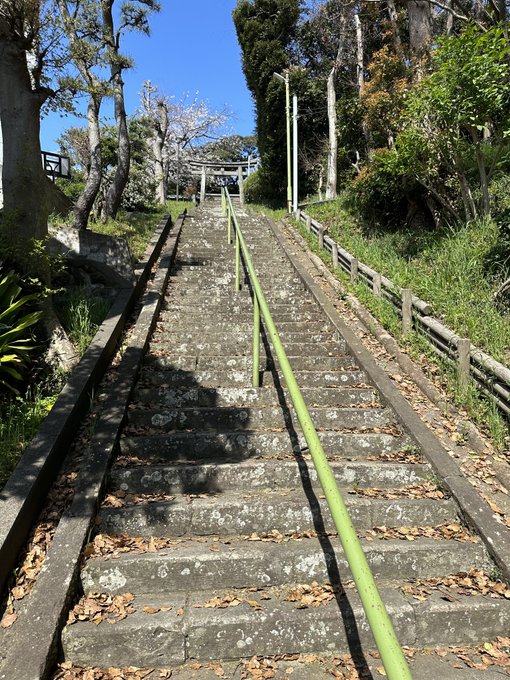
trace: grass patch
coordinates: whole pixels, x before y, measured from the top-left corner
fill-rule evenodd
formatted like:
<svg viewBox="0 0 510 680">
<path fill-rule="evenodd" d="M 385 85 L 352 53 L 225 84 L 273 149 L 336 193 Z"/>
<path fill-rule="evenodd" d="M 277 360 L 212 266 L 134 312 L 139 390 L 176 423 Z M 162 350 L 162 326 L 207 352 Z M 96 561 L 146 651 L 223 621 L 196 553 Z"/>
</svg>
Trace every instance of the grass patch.
<svg viewBox="0 0 510 680">
<path fill-rule="evenodd" d="M 429 367 L 433 367 L 435 374 L 456 405 L 464 409 L 472 420 L 490 437 L 495 447 L 500 450 L 506 448 L 509 434 L 507 422 L 493 401 L 485 398 L 472 382 L 466 393 L 460 390 L 455 369 L 450 363 L 436 355 L 424 337 L 414 332 L 404 337 L 401 330 L 401 321 L 390 301 L 375 296 L 367 286 L 361 283 L 352 284 L 349 276 L 342 269 L 332 269 L 332 259 L 329 252 L 319 247 L 317 238 L 307 231 L 304 224 L 293 221 L 294 225 L 307 242 L 311 251 L 318 255 L 349 292 L 355 296 L 414 359 L 421 360 L 426 359 Z M 375 268 L 377 263 L 364 261 Z M 338 237 L 332 236 L 338 241 Z"/>
<path fill-rule="evenodd" d="M 147 213 L 120 213 L 116 219 L 109 219 L 105 222 L 98 221 L 90 223 L 89 227 L 93 231 L 107 235 L 126 238 L 135 262 L 140 260 L 144 253 L 148 243 L 152 236 L 158 223 L 165 213 L 170 213 L 173 221 L 187 208 L 188 212 L 193 206 L 193 202 L 179 201 L 168 201 L 161 209 Z"/>
<path fill-rule="evenodd" d="M 91 295 L 85 288 L 71 288 L 66 290 L 57 298 L 56 303 L 59 317 L 71 341 L 78 351 L 80 356 L 82 356 L 105 318 L 112 303 L 112 299 Z"/>
<path fill-rule="evenodd" d="M 453 228 L 432 231 L 403 229 L 394 232 L 371 230 L 356 220 L 349 211 L 345 196 L 333 202 L 309 207 L 308 212 L 329 229 L 330 236 L 360 260 L 390 278 L 399 286 L 408 288 L 433 306 L 435 316 L 460 336 L 466 337 L 500 361 L 507 362 L 509 358 L 510 338 L 510 318 L 501 312 L 493 298 L 497 284 L 488 273 L 488 263 L 499 239 L 498 227 L 493 221 L 487 220 Z"/>
<path fill-rule="evenodd" d="M 43 397 L 36 391 L 24 397 L 17 397 L 0 404 L 0 490 L 4 486 L 24 450 L 35 434 L 40 424 L 51 409 L 59 394 Z"/>
<path fill-rule="evenodd" d="M 262 204 L 251 203 L 247 206 L 258 212 L 261 212 L 275 221 L 279 221 L 288 214 L 286 209 L 272 209 Z"/>
</svg>

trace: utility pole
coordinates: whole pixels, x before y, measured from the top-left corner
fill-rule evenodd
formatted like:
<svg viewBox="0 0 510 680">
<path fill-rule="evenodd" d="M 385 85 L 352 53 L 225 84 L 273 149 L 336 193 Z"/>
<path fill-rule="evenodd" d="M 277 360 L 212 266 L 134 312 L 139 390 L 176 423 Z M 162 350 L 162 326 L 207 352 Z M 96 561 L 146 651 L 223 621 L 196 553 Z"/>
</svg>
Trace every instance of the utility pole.
<svg viewBox="0 0 510 680">
<path fill-rule="evenodd" d="M 296 214 L 298 207 L 298 106 L 297 95 L 293 95 L 293 143 L 292 147 L 293 151 L 293 192 L 292 211 Z"/>
<path fill-rule="evenodd" d="M 278 73 L 274 72 L 273 76 L 277 79 L 285 84 L 286 96 L 286 121 L 287 143 L 287 209 L 289 214 L 292 213 L 292 203 L 293 199 L 292 184 L 292 168 L 291 145 L 291 127 L 290 104 L 290 86 L 288 73 L 284 76 Z"/>
</svg>

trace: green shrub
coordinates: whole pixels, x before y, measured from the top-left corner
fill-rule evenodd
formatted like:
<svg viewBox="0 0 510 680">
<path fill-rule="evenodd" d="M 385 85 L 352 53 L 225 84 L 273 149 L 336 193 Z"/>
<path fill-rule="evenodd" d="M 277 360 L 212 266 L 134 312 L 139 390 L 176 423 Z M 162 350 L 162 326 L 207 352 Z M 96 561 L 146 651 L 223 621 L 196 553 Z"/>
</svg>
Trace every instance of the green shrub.
<svg viewBox="0 0 510 680">
<path fill-rule="evenodd" d="M 248 203 L 263 203 L 265 197 L 260 170 L 257 170 L 248 176 L 244 184 L 245 198 Z"/>
<path fill-rule="evenodd" d="M 272 209 L 277 209 L 285 205 L 286 189 L 284 186 L 275 188 L 271 183 L 266 172 L 263 167 L 249 175 L 244 184 L 245 196 L 246 201 L 250 203 L 263 204 Z"/>
<path fill-rule="evenodd" d="M 27 355 L 34 347 L 30 333 L 28 329 L 38 321 L 41 315 L 40 311 L 27 311 L 30 301 L 37 299 L 37 294 L 22 295 L 22 289 L 19 285 L 19 276 L 13 271 L 4 271 L 0 270 L 0 386 L 17 393 L 16 385 L 22 378 L 22 370 L 25 366 Z"/>
<path fill-rule="evenodd" d="M 371 222 L 378 222 L 385 224 L 400 222 L 406 213 L 407 205 L 404 179 L 401 174 L 398 165 L 398 159 L 395 150 L 379 149 L 374 152 L 372 162 L 364 167 L 361 172 L 352 183 L 350 193 L 353 205 L 363 217 Z"/>
<path fill-rule="evenodd" d="M 83 173 L 77 173 L 75 170 L 71 179 L 57 178 L 55 181 L 56 186 L 75 204 L 83 190 L 85 185 L 85 177 Z"/>
</svg>

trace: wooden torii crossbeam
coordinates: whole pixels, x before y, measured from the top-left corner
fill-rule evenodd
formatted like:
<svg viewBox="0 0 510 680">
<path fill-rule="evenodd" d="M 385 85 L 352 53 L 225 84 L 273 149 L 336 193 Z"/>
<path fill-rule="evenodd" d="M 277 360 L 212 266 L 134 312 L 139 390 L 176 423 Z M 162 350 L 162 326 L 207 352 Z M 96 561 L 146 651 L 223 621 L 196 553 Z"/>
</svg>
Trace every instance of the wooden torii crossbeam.
<svg viewBox="0 0 510 680">
<path fill-rule="evenodd" d="M 202 161 L 198 160 L 190 162 L 191 170 L 192 175 L 201 175 L 201 182 L 200 199 L 202 203 L 205 199 L 205 195 L 207 176 L 220 177 L 229 177 L 238 179 L 240 200 L 241 204 L 244 204 L 244 181 L 252 167 L 256 167 L 258 160 L 252 158 L 237 162 L 220 162 Z"/>
</svg>

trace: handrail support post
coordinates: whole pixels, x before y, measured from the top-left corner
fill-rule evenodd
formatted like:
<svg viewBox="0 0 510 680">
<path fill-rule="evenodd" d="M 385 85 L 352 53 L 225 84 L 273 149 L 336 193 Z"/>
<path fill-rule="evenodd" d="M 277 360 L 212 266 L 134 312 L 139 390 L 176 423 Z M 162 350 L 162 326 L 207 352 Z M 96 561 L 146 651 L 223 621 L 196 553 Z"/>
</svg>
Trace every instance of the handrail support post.
<svg viewBox="0 0 510 680">
<path fill-rule="evenodd" d="M 253 335 L 253 387 L 260 387 L 260 308 L 258 298 L 256 294 L 254 294 L 254 312 Z"/>
<path fill-rule="evenodd" d="M 235 290 L 240 292 L 240 240 L 239 235 L 236 227 L 235 232 L 236 241 L 235 246 L 236 253 L 235 262 Z"/>
</svg>

